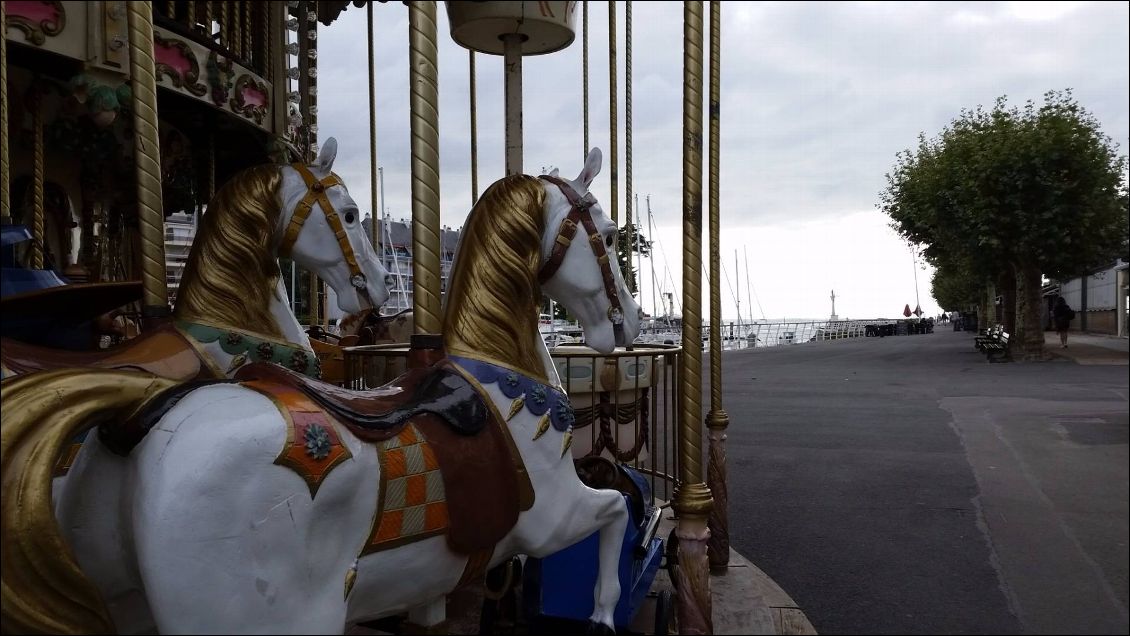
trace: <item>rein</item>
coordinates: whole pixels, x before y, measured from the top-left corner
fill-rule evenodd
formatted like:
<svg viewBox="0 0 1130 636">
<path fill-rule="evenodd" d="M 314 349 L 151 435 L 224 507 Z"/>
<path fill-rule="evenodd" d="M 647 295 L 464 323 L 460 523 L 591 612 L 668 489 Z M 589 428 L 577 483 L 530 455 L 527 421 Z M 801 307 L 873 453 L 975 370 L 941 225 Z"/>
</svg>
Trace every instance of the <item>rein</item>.
<svg viewBox="0 0 1130 636">
<path fill-rule="evenodd" d="M 616 288 L 615 279 L 604 243 L 592 218 L 590 209 L 596 202 L 590 195 L 580 196 L 567 181 L 550 175 L 543 175 L 539 178 L 557 186 L 572 206 L 570 211 L 561 224 L 549 258 L 539 271 L 538 278 L 539 284 L 544 284 L 555 275 L 563 262 L 567 251 L 575 237 L 579 225 L 583 226 L 600 268 L 606 295 L 609 301 L 608 319 L 612 323 L 617 342 L 624 342 L 624 315 Z"/>
<path fill-rule="evenodd" d="M 298 203 L 287 227 L 279 249 L 279 254 L 284 257 L 288 257 L 314 204 L 317 203 L 321 208 L 330 227 L 333 231 L 340 247 L 345 261 L 349 269 L 351 286 L 363 291 L 366 289 L 366 279 L 359 266 L 341 221 L 334 209 L 326 193 L 329 188 L 344 185 L 339 177 L 332 173 L 320 181 L 304 164 L 296 163 L 291 165 L 302 177 L 308 189 L 307 195 Z"/>
</svg>

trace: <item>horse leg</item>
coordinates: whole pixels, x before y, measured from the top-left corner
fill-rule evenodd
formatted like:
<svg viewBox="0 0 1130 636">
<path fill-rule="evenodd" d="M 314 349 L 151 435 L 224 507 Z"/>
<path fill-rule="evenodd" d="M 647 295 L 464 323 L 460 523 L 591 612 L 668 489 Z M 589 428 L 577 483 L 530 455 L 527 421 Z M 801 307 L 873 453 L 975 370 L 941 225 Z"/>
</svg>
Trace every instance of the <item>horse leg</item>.
<svg viewBox="0 0 1130 636">
<path fill-rule="evenodd" d="M 590 619 L 591 623 L 604 625 L 615 631 L 614 614 L 621 592 L 619 578 L 619 563 L 628 516 L 628 511 L 621 494 L 616 491 L 603 490 L 594 492 L 600 496 L 587 498 L 592 504 L 592 513 L 599 526 L 599 555 L 597 585 L 594 591 L 594 611 Z M 585 512 L 575 509 L 578 516 L 583 516 Z"/>
</svg>

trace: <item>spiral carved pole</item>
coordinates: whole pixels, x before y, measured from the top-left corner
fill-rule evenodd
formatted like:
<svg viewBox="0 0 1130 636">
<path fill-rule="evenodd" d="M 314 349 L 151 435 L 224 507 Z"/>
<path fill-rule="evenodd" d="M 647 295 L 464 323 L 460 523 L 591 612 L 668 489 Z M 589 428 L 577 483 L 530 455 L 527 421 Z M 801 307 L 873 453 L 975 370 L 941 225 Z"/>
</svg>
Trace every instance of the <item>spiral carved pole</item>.
<svg viewBox="0 0 1130 636">
<path fill-rule="evenodd" d="M 439 259 L 440 199 L 438 131 L 438 89 L 436 5 L 434 1 L 409 2 L 411 157 L 414 275 L 413 306 L 416 334 L 439 334 L 441 329 L 440 298 L 440 264 Z"/>
<path fill-rule="evenodd" d="M 477 202 L 479 191 L 478 187 L 477 140 L 477 100 L 475 51 L 469 50 L 469 83 L 470 119 L 471 187 L 471 202 L 472 206 Z"/>
<path fill-rule="evenodd" d="M 142 315 L 148 318 L 158 318 L 169 314 L 166 280 L 161 171 L 157 113 L 156 78 L 154 69 L 152 4 L 147 2 L 128 2 L 128 20 L 134 130 L 134 141 L 139 225 L 141 240 L 143 298 Z"/>
<path fill-rule="evenodd" d="M 586 160 L 590 149 L 589 140 L 589 84 L 588 71 L 589 67 L 588 52 L 588 0 L 583 0 L 582 52 L 583 107 L 583 140 L 584 150 L 582 158 L 582 163 Z"/>
<path fill-rule="evenodd" d="M 618 101 L 616 88 L 618 75 L 617 70 L 617 55 L 616 0 L 609 0 L 608 6 L 609 10 L 609 82 L 610 100 L 609 104 L 610 130 L 610 173 L 611 195 L 610 217 L 613 223 L 618 223 L 618 148 L 617 127 L 618 119 Z"/>
<path fill-rule="evenodd" d="M 684 2 L 683 181 L 683 320 L 681 365 L 680 482 L 672 503 L 678 519 L 676 534 L 679 540 L 677 580 L 679 593 L 678 616 L 681 634 L 707 634 L 713 632 L 707 543 L 710 533 L 706 523 L 713 505 L 710 489 L 703 483 L 701 390 L 702 378 L 701 329 L 702 131 L 703 13 L 701 1 Z"/>
<path fill-rule="evenodd" d="M 7 83 L 6 33 L 6 18 L 5 3 L 0 0 L 0 224 L 11 224 L 10 198 L 9 183 L 10 173 L 8 135 L 8 106 Z"/>
<path fill-rule="evenodd" d="M 36 81 L 31 89 L 30 104 L 32 108 L 33 132 L 33 193 L 31 259 L 31 267 L 35 269 L 42 269 L 44 265 L 45 235 L 44 224 L 44 186 L 45 174 L 43 106 L 41 92 L 42 86 Z"/>
<path fill-rule="evenodd" d="M 368 95 L 370 138 L 371 215 L 370 237 L 371 243 L 375 250 L 379 250 L 378 200 L 377 195 L 379 186 L 378 180 L 377 145 L 375 99 L 374 3 L 369 3 L 367 7 L 368 74 Z"/>
<path fill-rule="evenodd" d="M 720 264 L 719 140 L 720 104 L 720 2 L 712 0 L 710 4 L 710 37 L 709 166 L 710 300 L 710 366 L 711 408 L 706 420 L 709 444 L 709 460 L 707 470 L 707 481 L 714 503 L 709 519 L 710 538 L 709 560 L 712 573 L 726 573 L 729 562 L 728 506 L 725 441 L 729 418 L 722 406 L 722 371 Z"/>
<path fill-rule="evenodd" d="M 627 0 L 625 4 L 625 143 L 625 191 L 626 195 L 625 218 L 626 225 L 632 225 L 633 184 L 632 179 L 632 121 L 632 0 Z"/>
</svg>

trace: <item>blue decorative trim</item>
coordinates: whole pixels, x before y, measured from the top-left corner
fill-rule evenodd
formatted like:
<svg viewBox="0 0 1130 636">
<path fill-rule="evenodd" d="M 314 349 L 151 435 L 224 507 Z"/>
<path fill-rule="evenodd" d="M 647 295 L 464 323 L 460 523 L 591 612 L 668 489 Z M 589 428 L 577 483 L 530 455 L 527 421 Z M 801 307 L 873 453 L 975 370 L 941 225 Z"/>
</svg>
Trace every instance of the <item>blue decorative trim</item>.
<svg viewBox="0 0 1130 636">
<path fill-rule="evenodd" d="M 524 395 L 524 409 L 535 416 L 540 417 L 548 412 L 553 428 L 561 433 L 571 430 L 576 419 L 568 397 L 564 392 L 509 369 L 483 361 L 457 356 L 449 356 L 450 360 L 457 364 L 470 374 L 482 385 L 497 383 L 504 396 L 512 400 Z"/>
</svg>

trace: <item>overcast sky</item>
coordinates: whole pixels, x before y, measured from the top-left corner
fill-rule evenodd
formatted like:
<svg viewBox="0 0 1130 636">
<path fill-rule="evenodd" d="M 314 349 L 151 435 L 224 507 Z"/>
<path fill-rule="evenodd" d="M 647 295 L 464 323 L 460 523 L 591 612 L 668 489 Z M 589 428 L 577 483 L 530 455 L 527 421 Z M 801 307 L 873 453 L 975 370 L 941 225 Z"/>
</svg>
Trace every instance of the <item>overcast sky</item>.
<svg viewBox="0 0 1130 636">
<path fill-rule="evenodd" d="M 724 317 L 734 318 L 739 289 L 742 316 L 827 318 L 833 288 L 840 318 L 893 317 L 917 300 L 911 253 L 875 206 L 897 152 L 913 146 L 920 131 L 932 136 L 961 111 L 1007 95 L 1012 103 L 1041 99 L 1045 91 L 1070 88 L 1125 153 L 1130 132 L 1130 3 L 1046 2 L 1033 3 L 723 2 L 721 141 L 722 258 L 730 280 L 723 280 Z M 649 194 L 658 245 L 655 262 L 657 284 L 681 302 L 681 192 L 682 2 L 633 3 L 633 177 L 642 212 Z M 363 209 L 370 207 L 366 11 L 351 7 L 319 37 L 319 138 L 336 137 L 340 146 L 336 168 Z M 556 54 L 524 58 L 525 169 L 533 174 L 550 165 L 573 177 L 583 164 L 580 15 L 574 45 Z M 401 2 L 376 5 L 377 163 L 384 167 L 386 204 L 393 218 L 410 217 L 407 12 Z M 440 2 L 439 37 L 442 223 L 458 228 L 470 209 L 470 170 L 468 54 L 449 38 L 446 10 Z M 606 210 L 611 209 L 609 172 L 608 2 L 589 2 L 590 140 L 604 151 L 604 167 L 593 188 Z M 480 190 L 503 175 L 503 98 L 501 57 L 477 55 L 479 164 Z M 617 3 L 619 86 L 620 198 L 625 197 L 624 4 Z M 923 310 L 932 315 L 940 310 L 930 295 L 930 270 L 917 270 L 917 290 Z M 644 260 L 644 308 L 652 310 L 651 264 Z M 735 281 L 735 250 L 739 257 L 740 281 Z"/>
</svg>

